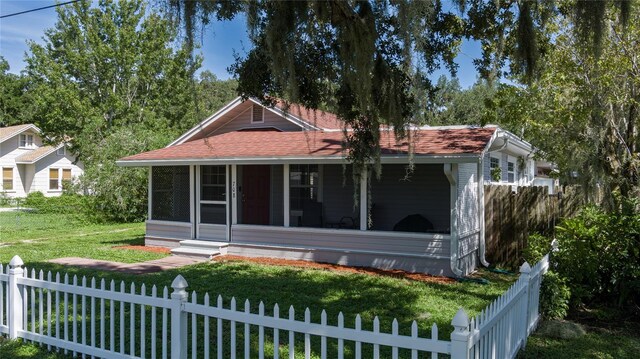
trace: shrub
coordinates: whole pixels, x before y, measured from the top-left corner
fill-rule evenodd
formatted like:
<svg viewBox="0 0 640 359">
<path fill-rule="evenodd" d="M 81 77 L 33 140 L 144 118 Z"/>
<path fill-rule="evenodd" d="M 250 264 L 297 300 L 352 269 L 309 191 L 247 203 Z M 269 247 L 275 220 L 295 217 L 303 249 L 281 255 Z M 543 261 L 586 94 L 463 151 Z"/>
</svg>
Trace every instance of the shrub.
<svg viewBox="0 0 640 359">
<path fill-rule="evenodd" d="M 640 297 L 640 215 L 638 199 L 614 196 L 615 205 L 610 211 L 591 205 L 584 207 L 576 217 L 564 220 L 556 229 L 556 237 L 558 244 L 558 250 L 552 254 L 552 264 L 559 278 L 549 279 L 549 294 L 561 292 L 562 279 L 570 291 L 573 305 L 596 303 L 623 305 L 639 301 Z M 536 258 L 550 249 L 550 239 L 539 236 L 531 236 L 529 246 L 525 252 L 525 258 L 533 263 Z"/>
<path fill-rule="evenodd" d="M 102 217 L 96 212 L 91 210 L 93 201 L 92 197 L 69 193 L 65 193 L 56 197 L 46 197 L 40 192 L 32 192 L 25 198 L 23 206 L 34 209 L 40 213 L 65 214 L 74 216 L 78 220 L 86 222 L 103 222 Z"/>
<path fill-rule="evenodd" d="M 541 284 L 540 301 L 540 311 L 543 317 L 547 319 L 561 319 L 565 318 L 568 312 L 571 292 L 564 279 L 556 273 L 552 271 L 548 271 L 544 276 Z"/>
<path fill-rule="evenodd" d="M 523 251 L 523 257 L 525 261 L 532 265 L 536 263 L 542 259 L 542 257 L 550 252 L 552 248 L 551 247 L 552 238 L 546 237 L 537 233 L 536 233 L 529 235 L 527 246 Z"/>
</svg>

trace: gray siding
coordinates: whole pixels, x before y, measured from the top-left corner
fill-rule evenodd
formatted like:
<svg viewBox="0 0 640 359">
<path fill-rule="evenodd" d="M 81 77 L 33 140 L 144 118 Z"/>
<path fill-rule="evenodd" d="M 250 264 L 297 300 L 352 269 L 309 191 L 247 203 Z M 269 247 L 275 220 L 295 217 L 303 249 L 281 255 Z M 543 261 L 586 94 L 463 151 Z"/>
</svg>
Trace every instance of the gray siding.
<svg viewBox="0 0 640 359">
<path fill-rule="evenodd" d="M 275 246 L 315 248 L 330 248 L 343 251 L 355 251 L 382 252 L 392 254 L 407 254 L 415 256 L 440 256 L 448 258 L 450 250 L 450 241 L 448 236 L 441 236 L 437 240 L 434 236 L 392 232 L 364 233 L 354 230 L 324 229 L 324 230 L 301 228 L 286 228 L 255 226 L 233 226 L 232 231 L 232 244 L 259 244 Z"/>
<path fill-rule="evenodd" d="M 185 240 L 191 238 L 191 224 L 187 223 L 179 222 L 172 223 L 168 222 L 146 221 L 146 237 L 164 238 Z"/>
<path fill-rule="evenodd" d="M 226 241 L 227 226 L 225 225 L 203 224 L 199 224 L 198 229 L 198 239 L 212 240 L 221 241 Z"/>
<path fill-rule="evenodd" d="M 265 108 L 264 111 L 264 123 L 251 123 L 251 105 L 248 109 L 233 119 L 224 119 L 220 118 L 217 122 L 221 123 L 208 134 L 211 135 L 216 135 L 245 129 L 274 127 L 283 131 L 301 131 L 303 128 Z"/>
<path fill-rule="evenodd" d="M 467 275 L 471 273 L 475 270 L 478 265 L 479 233 L 475 233 L 459 239 L 458 260 L 458 267 L 463 271 L 463 275 Z"/>
<path fill-rule="evenodd" d="M 458 235 L 465 235 L 470 233 L 479 229 L 478 195 L 477 172 L 477 165 L 473 163 L 467 163 L 458 165 L 458 197 L 456 205 L 458 212 Z"/>
<path fill-rule="evenodd" d="M 372 229 L 387 231 L 392 230 L 395 224 L 407 216 L 413 214 L 420 214 L 429 220 L 433 225 L 435 230 L 442 231 L 450 231 L 450 185 L 445 175 L 441 164 L 418 164 L 406 180 L 406 165 L 383 165 L 381 181 L 371 178 L 371 192 L 372 196 L 370 200 L 373 206 L 371 211 L 372 221 Z"/>
<path fill-rule="evenodd" d="M 342 217 L 350 217 L 356 220 L 359 218 L 359 210 L 357 206 L 354 210 L 354 189 L 350 166 L 347 169 L 346 173 L 343 175 L 343 165 L 323 165 L 323 196 L 324 218 L 326 223 L 339 222 Z M 345 183 L 343 187 L 343 179 Z"/>
</svg>

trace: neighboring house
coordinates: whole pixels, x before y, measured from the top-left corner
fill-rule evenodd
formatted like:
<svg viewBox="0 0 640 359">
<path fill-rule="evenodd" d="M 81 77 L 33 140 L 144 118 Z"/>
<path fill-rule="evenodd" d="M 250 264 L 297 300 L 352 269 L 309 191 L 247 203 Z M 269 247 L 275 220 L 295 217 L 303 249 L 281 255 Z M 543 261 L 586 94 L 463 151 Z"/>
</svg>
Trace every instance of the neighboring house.
<svg viewBox="0 0 640 359">
<path fill-rule="evenodd" d="M 484 259 L 484 183 L 490 176 L 491 158 L 498 158 L 497 166 L 504 167 L 504 178 L 514 184 L 532 184 L 531 172 L 517 170 L 518 158 L 525 158 L 525 169 L 532 165 L 531 146 L 498 127 L 426 127 L 412 129 L 408 140 L 398 143 L 388 130 L 381 134 L 382 177 L 378 180 L 371 174 L 364 176 L 360 185 L 354 187 L 349 165 L 345 165 L 342 127 L 335 115 L 294 106 L 285 111 L 281 106 L 268 108 L 251 99 L 243 101 L 239 97 L 164 148 L 127 157 L 117 161 L 120 166 L 149 166 L 149 209 L 145 244 L 174 247 L 174 253 L 210 256 L 221 252 L 246 256 L 298 259 L 454 276 L 470 274 Z M 406 169 L 410 159 L 409 142 L 412 146 L 414 169 L 410 174 Z"/>
<path fill-rule="evenodd" d="M 44 145 L 40 130 L 34 124 L 25 124 L 0 128 L 0 167 L 2 171 L 2 182 L 0 188 L 0 194 L 10 197 L 24 197 L 29 193 L 39 191 L 46 196 L 57 196 L 61 194 L 64 184 L 83 174 L 82 164 L 75 163 L 75 157 L 67 151 L 67 147 L 63 143 L 56 146 Z"/>
</svg>

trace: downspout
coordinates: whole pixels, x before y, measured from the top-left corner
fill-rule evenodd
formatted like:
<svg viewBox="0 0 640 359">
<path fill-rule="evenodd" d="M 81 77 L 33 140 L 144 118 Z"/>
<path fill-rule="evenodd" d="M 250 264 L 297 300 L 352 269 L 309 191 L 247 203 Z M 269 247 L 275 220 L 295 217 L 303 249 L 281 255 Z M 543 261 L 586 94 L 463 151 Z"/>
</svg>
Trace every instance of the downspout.
<svg viewBox="0 0 640 359">
<path fill-rule="evenodd" d="M 484 155 L 479 158 L 477 171 L 478 175 L 478 210 L 480 235 L 479 242 L 480 261 L 483 266 L 488 267 L 489 263 L 486 259 L 485 227 L 485 216 L 484 193 Z"/>
<path fill-rule="evenodd" d="M 450 235 L 451 239 L 450 248 L 450 267 L 455 276 L 459 277 L 463 276 L 463 271 L 458 266 L 458 254 L 459 250 L 458 235 L 458 224 L 457 201 L 458 196 L 457 185 L 457 164 L 445 163 L 444 166 L 444 173 L 450 184 Z"/>
</svg>

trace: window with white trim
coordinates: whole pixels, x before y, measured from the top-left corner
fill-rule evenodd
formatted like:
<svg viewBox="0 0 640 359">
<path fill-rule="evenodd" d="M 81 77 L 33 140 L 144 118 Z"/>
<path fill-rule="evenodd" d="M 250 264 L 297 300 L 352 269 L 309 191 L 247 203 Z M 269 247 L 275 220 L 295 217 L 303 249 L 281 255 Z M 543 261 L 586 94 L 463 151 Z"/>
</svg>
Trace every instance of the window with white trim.
<svg viewBox="0 0 640 359">
<path fill-rule="evenodd" d="M 501 180 L 502 176 L 500 163 L 500 159 L 496 157 L 490 157 L 490 176 L 491 180 L 495 182 L 499 182 Z"/>
<path fill-rule="evenodd" d="M 59 169 L 57 168 L 50 168 L 49 171 L 49 190 L 59 190 L 60 186 L 59 173 Z"/>
<path fill-rule="evenodd" d="M 254 104 L 252 108 L 251 124 L 252 123 L 264 123 L 264 107 L 260 105 L 256 104 Z"/>
<path fill-rule="evenodd" d="M 29 148 L 33 147 L 33 135 L 29 134 L 20 134 L 19 137 L 19 147 L 24 148 Z"/>
<path fill-rule="evenodd" d="M 13 190 L 13 168 L 11 167 L 6 167 L 2 169 L 2 189 L 5 191 L 9 191 Z"/>
<path fill-rule="evenodd" d="M 72 180 L 72 173 L 71 169 L 62 169 L 62 176 L 61 181 L 63 189 L 67 187 L 71 184 Z"/>
<path fill-rule="evenodd" d="M 303 204 L 306 200 L 318 202 L 319 178 L 319 169 L 318 165 L 304 165 L 290 165 L 290 210 L 302 210 Z"/>
<path fill-rule="evenodd" d="M 510 184 L 511 183 L 515 182 L 516 175 L 516 171 L 515 162 L 509 161 L 507 163 L 507 180 Z"/>
</svg>

